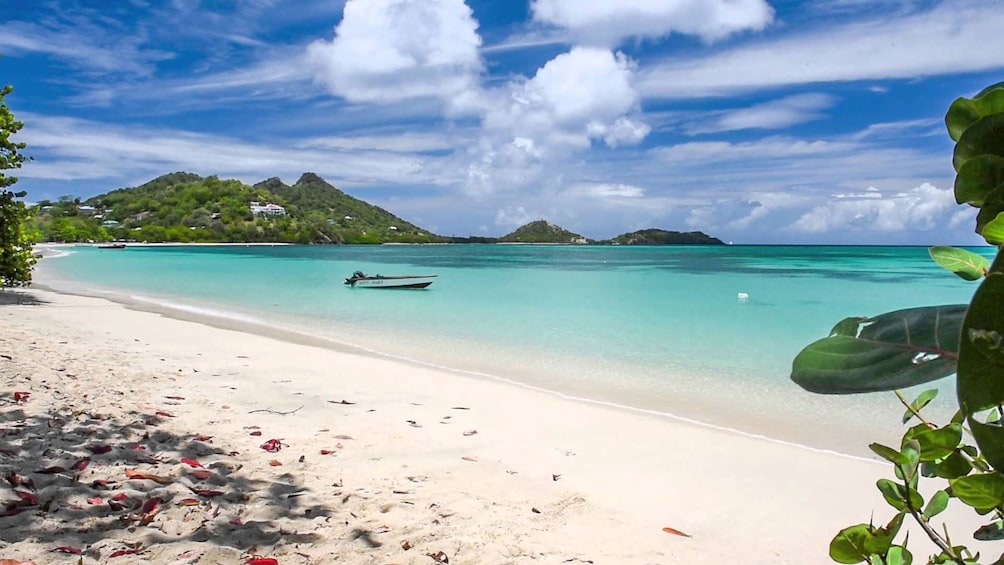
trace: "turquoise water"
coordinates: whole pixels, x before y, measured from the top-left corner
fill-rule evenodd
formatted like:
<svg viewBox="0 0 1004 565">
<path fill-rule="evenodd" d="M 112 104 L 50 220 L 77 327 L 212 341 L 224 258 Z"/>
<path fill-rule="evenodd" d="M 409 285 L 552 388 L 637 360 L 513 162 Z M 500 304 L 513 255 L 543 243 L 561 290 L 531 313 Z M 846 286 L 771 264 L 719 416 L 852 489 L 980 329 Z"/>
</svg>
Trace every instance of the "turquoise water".
<svg viewBox="0 0 1004 565">
<path fill-rule="evenodd" d="M 116 292 L 132 299 L 299 331 L 377 352 L 514 381 L 576 396 L 676 415 L 789 440 L 848 450 L 860 431 L 871 433 L 877 415 L 894 411 L 886 423 L 895 424 L 898 414 L 889 396 L 823 397 L 804 393 L 788 380 L 791 360 L 804 345 L 823 336 L 844 316 L 873 314 L 913 306 L 968 302 L 976 287 L 939 269 L 922 247 L 639 247 L 451 245 L 427 246 L 130 247 L 119 251 L 76 246 L 68 256 L 44 260 L 38 280 L 58 287 L 67 281 L 91 291 Z M 345 288 L 341 281 L 355 270 L 385 274 L 438 274 L 437 282 L 425 291 L 388 291 Z M 834 421 L 847 429 L 834 433 Z"/>
</svg>

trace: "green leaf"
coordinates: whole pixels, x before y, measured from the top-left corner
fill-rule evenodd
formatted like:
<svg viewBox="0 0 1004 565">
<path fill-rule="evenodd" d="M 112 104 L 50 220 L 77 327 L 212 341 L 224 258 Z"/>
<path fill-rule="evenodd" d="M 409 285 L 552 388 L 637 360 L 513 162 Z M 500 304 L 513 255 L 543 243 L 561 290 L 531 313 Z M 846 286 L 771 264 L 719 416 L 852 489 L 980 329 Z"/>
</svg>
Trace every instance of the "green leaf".
<svg viewBox="0 0 1004 565">
<path fill-rule="evenodd" d="M 997 155 L 980 155 L 965 162 L 959 169 L 955 182 L 955 196 L 958 204 L 968 204 L 981 208 L 992 192 L 1004 183 L 1004 158 Z"/>
<path fill-rule="evenodd" d="M 807 391 L 828 394 L 842 394 L 896 390 L 939 379 L 954 373 L 958 350 L 961 324 L 966 311 L 967 305 L 944 305 L 901 310 L 870 318 L 857 318 L 857 334 L 833 335 L 810 344 L 797 355 L 793 362 L 791 379 Z"/>
<path fill-rule="evenodd" d="M 922 496 L 915 489 L 910 489 L 904 485 L 888 479 L 879 479 L 876 484 L 886 501 L 897 510 L 904 511 L 911 507 L 915 509 L 921 508 L 924 503 Z"/>
<path fill-rule="evenodd" d="M 893 540 L 900 530 L 906 512 L 898 512 L 892 519 L 888 525 L 884 528 L 869 528 L 869 534 L 865 541 L 864 549 L 873 555 L 885 555 L 889 550 L 892 545 Z"/>
<path fill-rule="evenodd" d="M 992 472 L 965 476 L 950 481 L 953 494 L 963 502 L 977 509 L 993 509 L 1004 502 L 1004 475 Z"/>
<path fill-rule="evenodd" d="M 903 414 L 902 423 L 906 424 L 909 420 L 913 418 L 915 413 L 918 413 L 932 401 L 938 394 L 938 389 L 928 389 L 923 392 L 910 404 L 910 408 Z"/>
<path fill-rule="evenodd" d="M 999 83 L 984 89 L 971 99 L 961 98 L 954 101 L 947 112 L 945 121 L 949 134 L 953 140 L 958 141 L 967 128 L 984 116 L 1004 111 L 1004 83 Z"/>
<path fill-rule="evenodd" d="M 983 225 L 979 232 L 987 242 L 993 245 L 999 245 L 1004 244 L 1004 212 L 1000 212 L 991 220 Z"/>
<path fill-rule="evenodd" d="M 964 476 L 970 473 L 973 468 L 970 462 L 959 453 L 955 452 L 947 457 L 943 460 L 936 463 L 936 473 L 938 477 L 949 479 L 953 479 Z"/>
<path fill-rule="evenodd" d="M 929 249 L 929 254 L 940 266 L 966 280 L 971 281 L 982 279 L 991 262 L 987 258 L 967 250 L 949 246 L 934 246 Z"/>
<path fill-rule="evenodd" d="M 863 562 L 871 555 L 865 548 L 865 544 L 869 536 L 869 524 L 859 524 L 841 530 L 830 543 L 829 554 L 834 561 L 845 564 L 853 564 Z"/>
<path fill-rule="evenodd" d="M 925 520 L 929 520 L 944 511 L 947 507 L 950 497 L 946 490 L 939 490 L 930 498 L 927 505 L 924 509 L 922 515 Z"/>
<path fill-rule="evenodd" d="M 909 464 L 909 460 L 906 455 L 894 449 L 877 443 L 873 443 L 868 446 L 871 450 L 884 459 L 897 465 L 903 466 Z"/>
<path fill-rule="evenodd" d="M 956 451 L 962 439 L 963 430 L 961 424 L 950 424 L 941 428 L 930 428 L 925 425 L 919 425 L 908 431 L 904 438 L 914 440 L 920 445 L 920 461 L 935 461 L 947 457 Z"/>
<path fill-rule="evenodd" d="M 886 554 L 886 565 L 912 565 L 912 555 L 904 546 L 892 546 Z"/>
<path fill-rule="evenodd" d="M 1004 521 L 997 521 L 990 524 L 985 525 L 981 527 L 974 532 L 974 538 L 983 541 L 995 541 L 1004 540 Z"/>
<path fill-rule="evenodd" d="M 976 291 L 963 324 L 963 339 L 960 346 L 958 368 L 957 386 L 960 409 L 964 412 L 972 434 L 984 457 L 995 469 L 1004 469 L 1004 428 L 997 424 L 989 424 L 980 420 L 978 414 L 1004 404 L 1004 317 L 1000 308 L 1004 301 L 1004 254 L 999 254 L 991 267 L 988 275 Z"/>
<path fill-rule="evenodd" d="M 954 151 L 953 161 L 956 171 L 959 171 L 962 165 L 969 160 L 981 155 L 993 155 L 1004 156 L 1004 113 L 995 113 L 981 118 L 966 129 L 959 138 Z"/>
</svg>

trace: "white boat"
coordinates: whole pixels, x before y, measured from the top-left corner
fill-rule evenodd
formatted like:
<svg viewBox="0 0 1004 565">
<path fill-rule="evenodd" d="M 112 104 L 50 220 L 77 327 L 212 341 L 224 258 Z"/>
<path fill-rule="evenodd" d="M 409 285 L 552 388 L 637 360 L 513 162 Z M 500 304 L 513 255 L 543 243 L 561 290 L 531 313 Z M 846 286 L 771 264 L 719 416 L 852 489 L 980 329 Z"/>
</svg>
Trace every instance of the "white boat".
<svg viewBox="0 0 1004 565">
<path fill-rule="evenodd" d="M 377 288 L 400 289 L 422 289 L 426 288 L 432 284 L 433 280 L 437 275 L 414 275 L 392 276 L 375 275 L 371 276 L 367 275 L 360 271 L 356 271 L 351 277 L 345 279 L 345 284 L 355 288 Z"/>
</svg>

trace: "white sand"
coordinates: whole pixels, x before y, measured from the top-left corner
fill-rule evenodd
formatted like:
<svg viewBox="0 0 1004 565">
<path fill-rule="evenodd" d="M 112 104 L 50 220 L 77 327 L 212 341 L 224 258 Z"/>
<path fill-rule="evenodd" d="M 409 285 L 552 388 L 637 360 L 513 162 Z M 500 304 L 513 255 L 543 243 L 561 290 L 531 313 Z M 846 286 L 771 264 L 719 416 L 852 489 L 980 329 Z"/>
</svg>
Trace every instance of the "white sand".
<svg viewBox="0 0 1004 565">
<path fill-rule="evenodd" d="M 142 554 L 117 557 L 115 563 L 239 563 L 250 553 L 277 558 L 279 563 L 436 563 L 430 556 L 443 552 L 452 564 L 497 563 L 826 563 L 829 539 L 844 525 L 892 516 L 873 483 L 890 471 L 882 464 L 565 399 L 515 386 L 140 312 L 105 300 L 31 290 L 39 304 L 0 304 L 0 361 L 0 450 L 0 473 L 16 472 L 34 481 L 40 504 L 18 515 L 0 518 L 0 558 L 75 564 L 77 557 L 51 551 L 59 545 L 83 549 L 85 563 L 104 562 L 113 551 L 141 544 Z M 56 465 L 68 468 L 86 455 L 91 461 L 75 483 L 72 471 L 46 475 L 35 471 Z M 192 476 L 181 458 L 193 458 L 214 472 L 205 482 Z M 144 525 L 139 507 L 152 497 L 161 497 L 160 512 Z M 169 485 L 125 477 L 126 468 L 171 478 Z M 272 454 L 258 447 L 271 438 L 281 439 L 282 450 Z M 110 508 L 107 501 L 120 491 L 127 494 L 122 511 Z M 0 486 L 0 501 L 13 502 L 17 497 L 7 485 Z M 97 478 L 118 481 L 102 491 L 91 486 Z M 14 405 L 15 391 L 31 392 L 28 403 Z M 191 488 L 222 491 L 220 496 L 200 497 Z M 916 555 L 925 555 L 921 536 L 912 535 Z M 663 527 L 677 528 L 693 537 L 665 534 Z M 111 452 L 93 454 L 86 448 L 106 445 Z M 201 501 L 196 507 L 181 505 L 186 497 Z"/>
</svg>

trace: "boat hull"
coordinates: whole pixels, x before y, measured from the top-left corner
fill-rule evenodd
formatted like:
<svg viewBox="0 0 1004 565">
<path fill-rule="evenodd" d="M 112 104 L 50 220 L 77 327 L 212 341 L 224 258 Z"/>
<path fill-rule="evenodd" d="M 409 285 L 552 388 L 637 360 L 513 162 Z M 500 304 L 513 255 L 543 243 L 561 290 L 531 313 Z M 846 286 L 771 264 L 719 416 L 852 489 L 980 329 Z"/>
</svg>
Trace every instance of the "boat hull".
<svg viewBox="0 0 1004 565">
<path fill-rule="evenodd" d="M 435 275 L 429 275 L 427 276 L 412 276 L 351 278 L 346 280 L 346 284 L 354 288 L 404 289 L 422 289 L 426 288 L 432 284 Z"/>
</svg>

